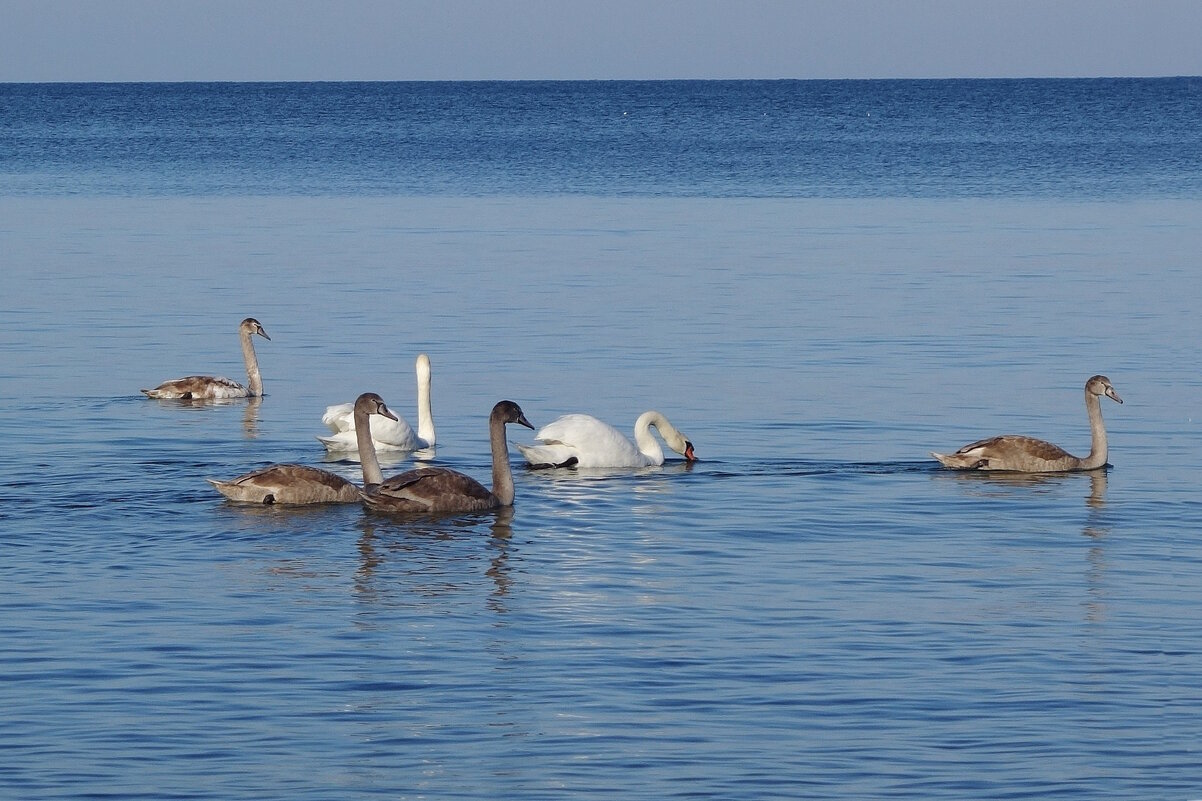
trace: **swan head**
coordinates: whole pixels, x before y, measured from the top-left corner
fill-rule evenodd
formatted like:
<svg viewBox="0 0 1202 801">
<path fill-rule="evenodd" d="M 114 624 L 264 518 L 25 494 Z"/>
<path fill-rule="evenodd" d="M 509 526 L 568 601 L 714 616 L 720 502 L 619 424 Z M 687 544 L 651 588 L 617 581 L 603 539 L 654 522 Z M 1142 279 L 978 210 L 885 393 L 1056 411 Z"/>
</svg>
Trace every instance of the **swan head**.
<svg viewBox="0 0 1202 801">
<path fill-rule="evenodd" d="M 534 430 L 535 427 L 527 420 L 519 405 L 509 400 L 504 400 L 497 403 L 494 407 L 490 416 L 490 420 L 499 420 L 502 424 L 515 423 Z"/>
<path fill-rule="evenodd" d="M 239 331 L 248 334 L 256 334 L 261 336 L 270 341 L 270 338 L 260 323 L 256 319 L 248 317 L 241 322 Z"/>
<path fill-rule="evenodd" d="M 665 426 L 658 426 L 659 430 L 664 437 L 666 444 L 674 451 L 684 456 L 687 461 L 696 461 L 697 459 L 694 450 L 694 445 L 684 434 L 673 427 Z"/>
<path fill-rule="evenodd" d="M 376 414 L 397 421 L 397 417 L 386 405 L 382 398 L 378 394 L 371 392 L 360 394 L 356 400 L 354 408 L 356 412 L 363 412 L 369 415 Z"/>
<path fill-rule="evenodd" d="M 692 442 L 686 436 L 670 423 L 662 413 L 652 410 L 642 413 L 636 422 L 636 440 L 639 440 L 639 431 L 647 427 L 653 427 L 657 429 L 670 449 L 679 454 L 683 455 L 687 461 L 697 461 Z"/>
<path fill-rule="evenodd" d="M 1096 396 L 1100 396 L 1104 395 L 1121 404 L 1124 402 L 1114 389 L 1109 379 L 1103 375 L 1094 375 L 1086 383 L 1086 392 Z"/>
</svg>

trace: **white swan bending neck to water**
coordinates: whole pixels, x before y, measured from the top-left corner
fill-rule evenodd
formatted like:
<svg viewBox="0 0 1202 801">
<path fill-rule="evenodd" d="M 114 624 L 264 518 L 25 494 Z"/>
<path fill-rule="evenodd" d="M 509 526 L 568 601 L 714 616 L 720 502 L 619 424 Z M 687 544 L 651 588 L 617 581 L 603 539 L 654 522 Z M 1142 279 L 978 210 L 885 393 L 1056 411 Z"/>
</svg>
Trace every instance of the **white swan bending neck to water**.
<svg viewBox="0 0 1202 801">
<path fill-rule="evenodd" d="M 491 491 L 469 476 L 447 468 L 417 468 L 392 477 L 375 486 L 366 485 L 361 497 L 368 508 L 384 512 L 422 514 L 473 512 L 512 506 L 515 494 L 504 427 L 511 422 L 533 429 L 519 406 L 511 401 L 500 401 L 491 409 L 489 427 L 493 486 Z M 376 458 L 373 450 L 366 458 L 374 463 Z"/>
<path fill-rule="evenodd" d="M 1091 449 L 1087 457 L 1075 457 L 1052 443 L 1026 436 L 1004 435 L 978 441 L 965 446 L 952 454 L 930 453 L 946 467 L 965 470 L 1010 471 L 1032 473 L 1092 470 L 1105 466 L 1108 458 L 1108 443 L 1100 406 L 1100 397 L 1104 395 L 1119 403 L 1123 402 L 1105 375 L 1094 375 L 1085 384 L 1085 400 L 1091 431 Z"/>
<path fill-rule="evenodd" d="M 251 337 L 256 334 L 270 340 L 260 323 L 255 318 L 246 318 L 240 323 L 239 330 L 242 351 L 248 378 L 248 386 L 244 386 L 228 378 L 217 376 L 194 375 L 166 381 L 153 389 L 139 390 L 150 398 L 161 399 L 220 399 L 263 396 L 263 384 Z"/>
<path fill-rule="evenodd" d="M 221 494 L 234 501 L 264 504 L 296 505 L 326 503 L 352 503 L 360 500 L 360 489 L 347 479 L 325 470 L 298 464 L 276 464 L 243 475 L 228 481 L 207 479 Z M 371 445 L 369 418 L 395 419 L 381 397 L 374 393 L 364 393 L 354 402 L 354 413 L 360 424 L 359 450 L 365 486 L 382 482 L 381 470 Z"/>
<path fill-rule="evenodd" d="M 646 411 L 635 422 L 633 443 L 616 428 L 590 415 L 584 414 L 570 414 L 562 416 L 537 432 L 535 436 L 541 445 L 516 445 L 530 465 L 537 468 L 560 467 L 609 468 L 657 466 L 664 464 L 664 453 L 650 428 L 657 429 L 669 448 L 691 461 L 696 460 L 692 443 L 658 411 Z"/>
<path fill-rule="evenodd" d="M 429 357 L 423 353 L 416 358 L 418 430 L 416 434 L 405 419 L 398 417 L 386 418 L 381 416 L 371 417 L 371 434 L 375 449 L 382 451 L 411 451 L 435 447 L 436 436 L 432 413 L 431 392 L 431 370 Z M 329 451 L 353 450 L 357 448 L 356 425 L 351 402 L 327 407 L 321 421 L 333 432 L 331 436 L 318 438 Z"/>
</svg>

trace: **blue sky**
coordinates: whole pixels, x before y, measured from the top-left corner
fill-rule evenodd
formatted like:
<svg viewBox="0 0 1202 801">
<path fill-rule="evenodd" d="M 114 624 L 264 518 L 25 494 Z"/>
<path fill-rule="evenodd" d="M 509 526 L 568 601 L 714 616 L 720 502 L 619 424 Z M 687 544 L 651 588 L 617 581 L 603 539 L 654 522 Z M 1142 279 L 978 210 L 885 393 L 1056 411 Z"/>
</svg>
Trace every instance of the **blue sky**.
<svg viewBox="0 0 1202 801">
<path fill-rule="evenodd" d="M 1193 0 L 600 0 L 209 0 L 0 0 L 0 81 L 593 79 L 666 78 L 1072 77 L 1202 75 L 1202 2 Z"/>
</svg>

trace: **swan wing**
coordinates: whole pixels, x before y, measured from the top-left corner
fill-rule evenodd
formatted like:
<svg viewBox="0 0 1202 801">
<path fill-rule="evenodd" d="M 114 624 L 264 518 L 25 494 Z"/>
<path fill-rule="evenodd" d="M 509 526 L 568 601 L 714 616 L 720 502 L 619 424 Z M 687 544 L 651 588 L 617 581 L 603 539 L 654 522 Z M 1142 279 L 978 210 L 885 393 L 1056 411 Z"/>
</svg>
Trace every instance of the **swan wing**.
<svg viewBox="0 0 1202 801">
<path fill-rule="evenodd" d="M 163 399 L 218 399 L 247 397 L 249 393 L 246 387 L 227 377 L 194 375 L 166 381 L 153 389 L 142 389 L 141 391 L 150 398 Z"/>
<path fill-rule="evenodd" d="M 571 448 L 562 443 L 554 442 L 537 445 L 527 445 L 515 442 L 515 446 L 531 466 L 538 467 L 561 467 L 576 466 L 578 459 L 576 452 Z"/>
<path fill-rule="evenodd" d="M 382 510 L 400 512 L 430 513 L 487 509 L 496 505 L 496 500 L 490 491 L 474 479 L 456 471 L 446 468 L 418 468 L 391 477 L 370 491 L 364 493 L 363 498 L 369 507 Z"/>
<path fill-rule="evenodd" d="M 263 468 L 226 481 L 206 479 L 225 496 L 234 501 L 270 504 L 306 504 L 336 502 L 352 502 L 357 499 L 358 491 L 353 483 L 328 471 L 299 464 L 279 464 Z"/>
<path fill-rule="evenodd" d="M 341 432 L 354 430 L 354 420 L 353 416 L 354 408 L 353 402 L 328 406 L 322 417 L 322 423 L 332 432 L 336 434 Z"/>
<path fill-rule="evenodd" d="M 584 414 L 569 414 L 561 417 L 545 426 L 536 433 L 535 438 L 547 446 L 554 446 L 562 452 L 576 458 L 578 467 L 633 467 L 646 466 L 650 462 L 623 433 L 614 427 L 590 415 Z M 567 459 L 560 459 L 559 464 Z"/>
<path fill-rule="evenodd" d="M 417 437 L 408 423 L 402 418 L 395 420 L 373 413 L 369 418 L 369 423 L 373 442 L 378 450 L 396 450 L 411 451 L 426 447 Z M 340 404 L 327 407 L 321 421 L 334 433 L 331 437 L 317 437 L 329 450 L 357 450 L 357 441 L 354 421 L 353 404 Z"/>
<path fill-rule="evenodd" d="M 951 455 L 933 454 L 944 465 L 961 469 L 1004 470 L 1030 472 L 1051 471 L 1069 469 L 1076 461 L 1075 457 L 1055 444 L 1033 437 L 1017 435 L 1001 435 L 977 441 L 964 446 Z"/>
</svg>

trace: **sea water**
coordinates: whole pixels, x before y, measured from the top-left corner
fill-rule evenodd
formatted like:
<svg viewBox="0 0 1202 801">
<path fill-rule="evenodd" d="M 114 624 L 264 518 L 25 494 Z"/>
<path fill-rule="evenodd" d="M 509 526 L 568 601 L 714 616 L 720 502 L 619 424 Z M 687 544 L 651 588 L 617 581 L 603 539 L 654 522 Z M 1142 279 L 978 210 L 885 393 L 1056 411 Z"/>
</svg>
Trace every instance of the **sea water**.
<svg viewBox="0 0 1202 801">
<path fill-rule="evenodd" d="M 0 789 L 11 798 L 1073 798 L 1202 798 L 1202 381 L 1197 345 L 1202 339 L 1202 79 L 1176 80 L 0 85 L 0 662 Z M 372 390 L 415 423 L 414 357 L 433 360 L 436 451 L 385 459 L 386 475 L 429 460 L 489 481 L 486 413 L 502 397 L 517 401 L 537 427 L 566 412 L 589 412 L 629 432 L 641 411 L 659 409 L 691 438 L 702 461 L 634 471 L 527 471 L 512 453 L 518 497 L 512 512 L 434 520 L 393 519 L 350 506 L 296 509 L 231 505 L 204 482 L 282 460 L 314 464 L 359 481 L 358 461 L 328 456 L 317 441 L 323 408 Z M 1026 433 L 1087 453 L 1083 384 L 1095 372 L 1110 376 L 1124 404 L 1103 400 L 1112 467 L 1102 472 L 1027 478 L 952 473 L 927 456 L 993 433 Z M 256 339 L 267 397 L 216 405 L 148 401 L 137 390 L 198 371 L 245 379 L 235 333 L 243 316 L 259 318 L 272 340 Z"/>
</svg>

